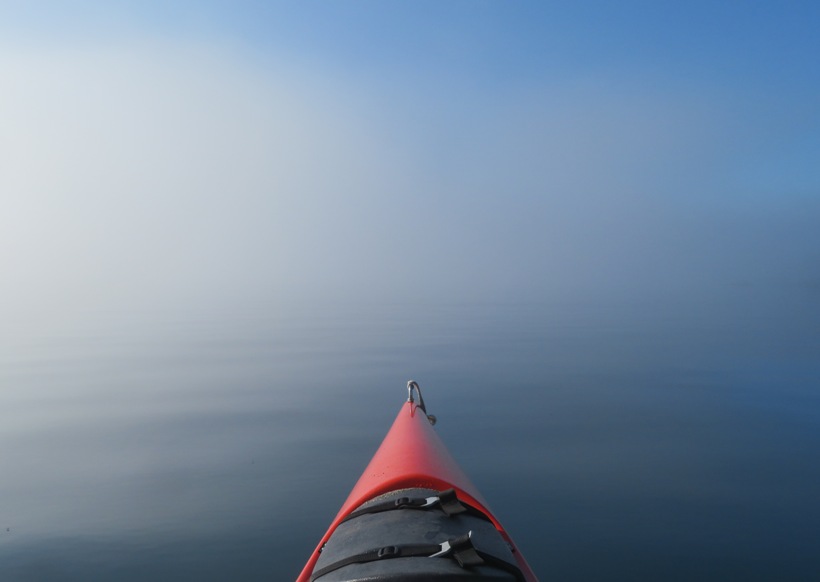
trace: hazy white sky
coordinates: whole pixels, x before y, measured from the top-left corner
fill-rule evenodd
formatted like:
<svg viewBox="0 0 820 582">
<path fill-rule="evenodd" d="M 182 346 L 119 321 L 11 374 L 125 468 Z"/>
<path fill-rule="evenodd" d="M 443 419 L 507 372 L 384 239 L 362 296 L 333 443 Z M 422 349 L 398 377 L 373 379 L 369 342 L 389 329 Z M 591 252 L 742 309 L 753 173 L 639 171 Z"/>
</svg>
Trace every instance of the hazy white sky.
<svg viewBox="0 0 820 582">
<path fill-rule="evenodd" d="M 57 319 L 95 311 L 275 309 L 331 302 L 408 302 L 657 300 L 659 296 L 695 301 L 777 287 L 760 302 L 817 294 L 820 287 L 820 86 L 814 65 L 793 61 L 812 42 L 807 29 L 776 29 L 759 40 L 772 50 L 736 53 L 768 15 L 717 35 L 697 18 L 683 19 L 668 37 L 650 36 L 626 44 L 632 26 L 625 17 L 608 25 L 578 13 L 525 17 L 531 7 L 456 4 L 435 18 L 363 4 L 364 22 L 354 11 L 317 4 L 300 10 L 278 6 L 255 20 L 251 5 L 161 8 L 85 3 L 78 17 L 6 7 L 0 51 L 0 320 Z M 561 28 L 561 18 L 590 42 L 576 46 L 566 32 L 544 47 L 542 37 Z M 686 54 L 681 40 L 700 31 L 707 39 Z M 664 14 L 643 15 L 645 25 L 664 21 Z M 478 6 L 465 21 L 459 11 Z"/>
</svg>

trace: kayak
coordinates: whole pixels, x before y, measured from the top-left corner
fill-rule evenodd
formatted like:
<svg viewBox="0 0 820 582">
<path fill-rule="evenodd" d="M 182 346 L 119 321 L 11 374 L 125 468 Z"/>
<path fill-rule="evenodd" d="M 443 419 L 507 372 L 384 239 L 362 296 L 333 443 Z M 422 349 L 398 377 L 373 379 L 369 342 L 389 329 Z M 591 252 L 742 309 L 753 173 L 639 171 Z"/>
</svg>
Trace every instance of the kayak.
<svg viewBox="0 0 820 582">
<path fill-rule="evenodd" d="M 418 384 L 411 380 L 407 385 L 408 397 L 383 441 L 304 567 L 296 582 L 402 582 L 483 580 L 537 582 L 537 578 L 520 551 L 476 488 L 456 463 L 433 428 L 436 418 L 428 413 Z"/>
</svg>

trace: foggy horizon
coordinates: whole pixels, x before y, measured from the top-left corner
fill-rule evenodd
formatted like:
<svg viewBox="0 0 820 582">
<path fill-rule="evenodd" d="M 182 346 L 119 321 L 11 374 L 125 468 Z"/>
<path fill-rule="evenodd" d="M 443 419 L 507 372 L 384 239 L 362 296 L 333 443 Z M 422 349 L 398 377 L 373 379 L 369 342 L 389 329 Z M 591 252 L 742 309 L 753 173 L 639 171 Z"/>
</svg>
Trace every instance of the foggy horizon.
<svg viewBox="0 0 820 582">
<path fill-rule="evenodd" d="M 317 304 L 528 302 L 672 302 L 693 304 L 737 296 L 765 311 L 792 294 L 815 305 L 820 285 L 817 168 L 793 166 L 817 145 L 818 112 L 800 105 L 800 91 L 771 96 L 766 85 L 683 77 L 656 69 L 561 71 L 497 82 L 494 74 L 413 70 L 406 78 L 372 69 L 361 70 L 334 59 L 294 61 L 224 38 L 206 44 L 201 38 L 167 38 L 47 41 L 40 47 L 8 39 L 0 52 L 5 87 L 0 103 L 3 128 L 2 220 L 3 318 L 22 319 L 90 311 L 219 311 L 247 304 L 278 310 Z"/>
</svg>

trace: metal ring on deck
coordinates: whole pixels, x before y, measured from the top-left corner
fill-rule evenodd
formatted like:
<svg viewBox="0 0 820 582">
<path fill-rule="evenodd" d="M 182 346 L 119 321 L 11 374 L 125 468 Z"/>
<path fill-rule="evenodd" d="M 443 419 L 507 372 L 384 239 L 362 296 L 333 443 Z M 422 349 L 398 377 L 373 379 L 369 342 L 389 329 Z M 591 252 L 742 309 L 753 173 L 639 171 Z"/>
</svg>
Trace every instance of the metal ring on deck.
<svg viewBox="0 0 820 582">
<path fill-rule="evenodd" d="M 435 416 L 427 413 L 425 404 L 422 395 L 420 387 L 418 383 L 412 380 L 407 382 L 408 396 L 408 402 L 413 403 L 415 402 L 413 396 L 414 388 L 418 396 L 418 402 L 417 407 L 423 411 L 431 425 L 435 425 L 437 420 Z"/>
</svg>

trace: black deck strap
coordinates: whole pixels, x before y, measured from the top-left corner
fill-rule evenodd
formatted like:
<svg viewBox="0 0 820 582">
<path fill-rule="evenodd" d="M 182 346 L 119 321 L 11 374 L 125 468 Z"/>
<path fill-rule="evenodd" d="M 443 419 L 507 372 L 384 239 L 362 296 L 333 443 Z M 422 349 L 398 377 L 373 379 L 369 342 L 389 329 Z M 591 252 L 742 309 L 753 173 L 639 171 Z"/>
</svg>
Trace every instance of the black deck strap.
<svg viewBox="0 0 820 582">
<path fill-rule="evenodd" d="M 397 509 L 423 509 L 432 508 L 433 506 L 426 506 L 426 498 L 418 498 L 403 497 L 375 504 L 357 510 L 352 512 L 339 523 L 343 523 L 362 515 L 371 514 Z"/>
<path fill-rule="evenodd" d="M 447 550 L 438 553 L 437 556 L 442 557 L 452 557 L 463 568 L 485 565 L 503 570 L 514 575 L 517 580 L 521 582 L 527 581 L 518 566 L 500 558 L 477 549 L 472 543 L 471 532 L 467 533 L 449 540 L 441 546 Z"/>
<path fill-rule="evenodd" d="M 341 523 L 354 519 L 362 515 L 377 513 L 398 509 L 417 509 L 421 510 L 440 509 L 448 516 L 452 516 L 465 512 L 490 522 L 489 517 L 479 510 L 463 503 L 458 499 L 455 490 L 451 488 L 437 493 L 438 502 L 428 503 L 428 497 L 403 497 L 375 504 L 353 511 L 340 522 Z"/>
<path fill-rule="evenodd" d="M 484 561 L 474 546 L 471 539 L 471 531 L 461 536 L 448 540 L 449 548 L 449 552 L 443 555 L 449 556 L 456 560 L 461 567 L 463 568 L 481 565 Z"/>
<path fill-rule="evenodd" d="M 449 516 L 467 512 L 468 508 L 458 500 L 455 489 L 451 488 L 441 492 L 438 494 L 439 502 L 438 504 L 442 511 Z"/>
<path fill-rule="evenodd" d="M 419 545 L 386 546 L 348 557 L 333 563 L 313 573 L 310 579 L 311 582 L 331 572 L 352 564 L 371 562 L 386 559 L 405 557 L 427 557 L 439 550 L 440 546 L 437 544 L 425 544 Z"/>
<path fill-rule="evenodd" d="M 312 582 L 329 573 L 349 565 L 403 557 L 425 557 L 448 558 L 454 559 L 462 568 L 467 568 L 484 565 L 504 570 L 514 575 L 519 582 L 526 582 L 524 575 L 517 566 L 493 555 L 481 551 L 475 548 L 471 539 L 471 531 L 449 540 L 442 544 L 430 544 L 387 546 L 375 549 L 348 557 L 330 564 L 313 573 L 309 581 Z"/>
</svg>

